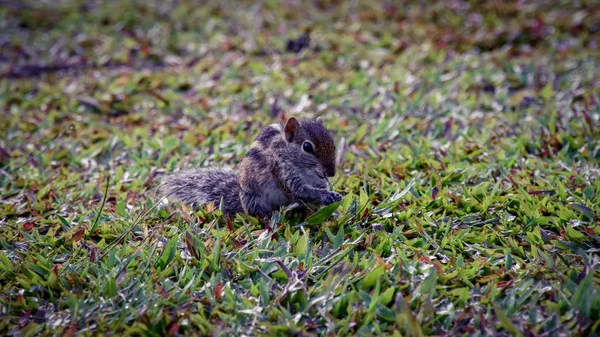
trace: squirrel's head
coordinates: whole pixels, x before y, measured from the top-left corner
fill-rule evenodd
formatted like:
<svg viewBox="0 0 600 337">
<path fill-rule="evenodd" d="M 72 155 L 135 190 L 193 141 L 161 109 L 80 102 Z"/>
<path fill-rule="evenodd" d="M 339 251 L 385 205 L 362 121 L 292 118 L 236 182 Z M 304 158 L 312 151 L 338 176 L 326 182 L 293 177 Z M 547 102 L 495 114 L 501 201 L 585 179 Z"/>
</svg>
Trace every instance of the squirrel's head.
<svg viewBox="0 0 600 337">
<path fill-rule="evenodd" d="M 294 117 L 290 117 L 287 121 L 284 127 L 284 133 L 286 141 L 293 147 L 293 151 L 297 151 L 298 155 L 295 155 L 293 160 L 307 168 L 315 170 L 318 175 L 322 178 L 335 176 L 335 161 L 336 151 L 334 141 L 332 136 L 324 126 L 318 117 L 316 121 L 310 120 L 305 120 L 299 121 Z"/>
</svg>

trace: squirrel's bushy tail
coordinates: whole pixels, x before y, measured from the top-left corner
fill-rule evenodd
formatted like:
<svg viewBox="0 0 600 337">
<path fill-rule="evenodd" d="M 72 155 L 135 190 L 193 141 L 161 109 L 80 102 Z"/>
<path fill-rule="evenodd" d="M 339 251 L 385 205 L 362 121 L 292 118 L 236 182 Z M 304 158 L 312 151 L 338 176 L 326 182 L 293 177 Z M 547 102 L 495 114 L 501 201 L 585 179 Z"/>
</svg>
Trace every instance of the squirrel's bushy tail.
<svg viewBox="0 0 600 337">
<path fill-rule="evenodd" d="M 228 168 L 203 168 L 201 169 L 181 171 L 168 176 L 163 180 L 163 184 L 161 188 L 161 194 L 173 199 L 179 200 L 195 208 L 208 203 L 214 202 L 218 208 L 223 198 L 223 212 L 231 214 L 243 212 L 239 194 L 240 189 L 239 174 L 233 170 Z"/>
</svg>

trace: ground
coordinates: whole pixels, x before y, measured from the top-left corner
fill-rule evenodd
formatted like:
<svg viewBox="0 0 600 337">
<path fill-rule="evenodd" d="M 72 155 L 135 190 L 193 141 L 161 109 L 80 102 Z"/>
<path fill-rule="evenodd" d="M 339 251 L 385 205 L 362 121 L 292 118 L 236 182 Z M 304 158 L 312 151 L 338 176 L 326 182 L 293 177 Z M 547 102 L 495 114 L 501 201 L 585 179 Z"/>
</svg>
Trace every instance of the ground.
<svg viewBox="0 0 600 337">
<path fill-rule="evenodd" d="M 261 335 L 413 335 L 509 335 L 542 336 L 593 335 L 600 334 L 600 178 L 600 100 L 599 54 L 600 8 L 595 1 L 484 2 L 442 1 L 437 2 L 349 1 L 81 1 L 7 1 L 0 5 L 0 335 Z M 320 116 L 335 135 L 341 163 L 331 185 L 345 198 L 302 221 L 283 210 L 274 214 L 267 227 L 247 215 L 228 221 L 213 204 L 196 211 L 179 204 L 161 205 L 155 191 L 163 175 L 181 168 L 236 165 L 262 127 L 294 115 L 305 119 Z"/>
</svg>

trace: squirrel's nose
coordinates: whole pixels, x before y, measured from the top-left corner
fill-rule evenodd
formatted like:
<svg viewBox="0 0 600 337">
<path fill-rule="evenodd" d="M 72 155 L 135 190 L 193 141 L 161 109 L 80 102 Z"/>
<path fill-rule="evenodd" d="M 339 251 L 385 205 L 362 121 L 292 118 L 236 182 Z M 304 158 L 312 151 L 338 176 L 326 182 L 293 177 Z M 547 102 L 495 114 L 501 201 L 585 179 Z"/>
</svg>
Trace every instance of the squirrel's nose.
<svg viewBox="0 0 600 337">
<path fill-rule="evenodd" d="M 327 177 L 331 177 L 335 176 L 335 168 L 327 168 L 326 171 L 326 175 Z"/>
</svg>

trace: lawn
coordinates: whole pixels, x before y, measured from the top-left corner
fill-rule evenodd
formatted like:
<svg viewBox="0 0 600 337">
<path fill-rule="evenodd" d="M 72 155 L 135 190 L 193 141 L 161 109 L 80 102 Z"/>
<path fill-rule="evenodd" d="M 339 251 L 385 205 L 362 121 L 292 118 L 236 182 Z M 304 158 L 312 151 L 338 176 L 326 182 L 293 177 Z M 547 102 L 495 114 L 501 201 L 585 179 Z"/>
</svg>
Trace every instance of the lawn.
<svg viewBox="0 0 600 337">
<path fill-rule="evenodd" d="M 330 336 L 373 335 L 414 336 L 591 336 L 600 334 L 600 6 L 594 1 L 485 2 L 301 1 L 63 1 L 0 1 L 0 336 L 139 335 Z M 291 117 L 321 117 L 334 134 L 341 161 L 331 186 L 345 198 L 301 220 L 284 210 L 274 213 L 268 225 L 243 214 L 230 221 L 212 204 L 196 211 L 178 203 L 162 205 L 156 191 L 164 175 L 183 168 L 236 165 L 262 127 Z"/>
</svg>

